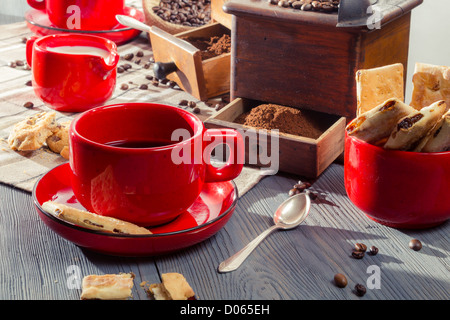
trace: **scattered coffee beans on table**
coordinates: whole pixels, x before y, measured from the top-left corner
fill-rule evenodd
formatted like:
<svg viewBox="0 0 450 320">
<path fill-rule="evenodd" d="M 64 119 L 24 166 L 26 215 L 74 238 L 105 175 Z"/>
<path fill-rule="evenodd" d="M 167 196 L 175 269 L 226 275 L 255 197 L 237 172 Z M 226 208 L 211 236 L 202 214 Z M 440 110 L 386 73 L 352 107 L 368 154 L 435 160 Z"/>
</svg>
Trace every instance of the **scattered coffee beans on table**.
<svg viewBox="0 0 450 320">
<path fill-rule="evenodd" d="M 188 107 L 191 108 L 195 108 L 196 106 L 196 102 L 194 101 L 189 101 L 187 104 Z"/>
<path fill-rule="evenodd" d="M 361 251 L 353 250 L 351 255 L 352 255 L 353 258 L 357 259 L 361 259 L 365 256 L 365 252 L 363 251 Z"/>
<path fill-rule="evenodd" d="M 30 109 L 34 107 L 34 104 L 32 102 L 28 101 L 29 102 L 25 102 L 23 105 L 24 107 Z"/>
<path fill-rule="evenodd" d="M 379 249 L 377 247 L 373 246 L 371 246 L 369 250 L 369 254 L 372 255 L 376 255 L 378 253 Z"/>
<path fill-rule="evenodd" d="M 412 239 L 411 241 L 410 239 L 409 246 L 410 248 L 415 251 L 418 251 L 422 249 L 422 243 L 417 239 Z"/>
<path fill-rule="evenodd" d="M 134 56 L 134 54 L 132 53 L 128 53 L 124 55 L 124 59 L 128 61 L 132 60 Z"/>
<path fill-rule="evenodd" d="M 292 196 L 300 193 L 306 190 L 306 189 L 311 187 L 311 183 L 307 182 L 298 181 L 298 183 L 294 185 L 292 189 L 289 190 L 289 196 Z"/>
<path fill-rule="evenodd" d="M 366 293 L 366 289 L 364 285 L 360 284 L 356 284 L 354 290 L 355 288 L 355 294 L 360 297 L 364 296 Z"/>
<path fill-rule="evenodd" d="M 335 283 L 337 287 L 342 288 L 346 287 L 348 283 L 347 279 L 345 275 L 340 273 L 336 273 L 334 277 L 334 283 Z"/>
<path fill-rule="evenodd" d="M 367 250 L 367 246 L 365 244 L 361 243 L 356 243 L 355 246 L 355 251 L 364 252 Z"/>
</svg>

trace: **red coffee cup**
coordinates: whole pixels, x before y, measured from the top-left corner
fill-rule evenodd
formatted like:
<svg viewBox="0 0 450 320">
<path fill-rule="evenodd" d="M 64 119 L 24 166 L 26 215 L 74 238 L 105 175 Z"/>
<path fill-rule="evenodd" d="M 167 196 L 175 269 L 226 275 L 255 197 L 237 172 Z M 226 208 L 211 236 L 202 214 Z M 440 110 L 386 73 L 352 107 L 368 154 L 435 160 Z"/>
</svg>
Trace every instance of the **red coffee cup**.
<svg viewBox="0 0 450 320">
<path fill-rule="evenodd" d="M 81 112 L 102 104 L 110 98 L 114 91 L 116 83 L 116 69 L 119 59 L 116 43 L 101 37 L 79 34 L 58 34 L 40 38 L 34 37 L 27 41 L 27 61 L 32 69 L 32 81 L 35 94 L 52 108 L 59 111 L 72 112 Z"/>
<path fill-rule="evenodd" d="M 205 183 L 231 180 L 237 177 L 243 168 L 244 158 L 243 138 L 237 131 L 230 129 L 206 129 L 200 119 L 185 110 L 175 107 L 158 104 L 144 103 L 127 103 L 94 108 L 83 113 L 73 120 L 70 129 L 70 164 L 72 171 L 71 183 L 76 198 L 89 211 L 131 222 L 143 226 L 153 226 L 171 221 L 193 204 L 199 195 Z M 226 144 L 231 152 L 226 164 L 218 168 L 210 163 L 210 154 L 214 147 L 221 144 Z"/>
<path fill-rule="evenodd" d="M 118 14 L 123 14 L 125 5 L 124 0 L 44 0 L 40 1 L 34 0 L 27 0 L 28 4 L 35 9 L 46 11 L 49 19 L 56 27 L 67 29 L 92 30 L 109 30 L 118 24 L 115 16 Z"/>
</svg>

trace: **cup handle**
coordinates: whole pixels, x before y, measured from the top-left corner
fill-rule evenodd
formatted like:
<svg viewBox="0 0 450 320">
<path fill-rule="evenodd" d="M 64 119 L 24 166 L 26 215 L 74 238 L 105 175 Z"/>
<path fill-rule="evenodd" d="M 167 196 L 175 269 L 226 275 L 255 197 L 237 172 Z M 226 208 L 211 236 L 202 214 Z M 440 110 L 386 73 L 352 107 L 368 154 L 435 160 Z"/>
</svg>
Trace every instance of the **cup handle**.
<svg viewBox="0 0 450 320">
<path fill-rule="evenodd" d="M 27 0 L 28 4 L 33 8 L 39 10 L 45 10 L 45 0 L 38 1 L 36 0 Z"/>
<path fill-rule="evenodd" d="M 26 43 L 26 59 L 29 66 L 31 67 L 32 63 L 32 60 L 33 46 L 35 42 L 38 38 L 37 36 L 33 36 L 29 38 Z"/>
<path fill-rule="evenodd" d="M 218 182 L 231 180 L 237 177 L 242 171 L 244 162 L 244 142 L 242 136 L 238 131 L 231 129 L 209 129 L 204 132 L 203 138 L 204 144 L 204 160 L 206 167 L 206 173 L 205 182 Z M 211 156 L 211 153 L 215 147 L 223 144 L 227 145 L 230 153 L 227 161 L 222 167 L 216 167 L 212 165 L 210 160 Z"/>
</svg>

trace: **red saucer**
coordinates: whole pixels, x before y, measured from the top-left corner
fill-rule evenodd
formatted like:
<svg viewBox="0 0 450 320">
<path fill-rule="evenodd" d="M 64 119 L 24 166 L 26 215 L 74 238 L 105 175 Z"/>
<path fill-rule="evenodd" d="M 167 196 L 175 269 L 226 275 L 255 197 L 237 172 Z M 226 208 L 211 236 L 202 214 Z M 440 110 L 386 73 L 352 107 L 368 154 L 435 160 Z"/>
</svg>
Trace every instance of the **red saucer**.
<svg viewBox="0 0 450 320">
<path fill-rule="evenodd" d="M 168 253 L 188 247 L 203 241 L 212 236 L 222 228 L 233 214 L 238 198 L 238 193 L 234 182 L 209 183 L 205 185 L 199 197 L 192 206 L 173 221 L 167 224 L 149 229 L 153 234 L 147 235 L 132 235 L 114 234 L 87 229 L 59 219 L 43 210 L 41 206 L 44 202 L 50 200 L 83 209 L 74 196 L 70 183 L 70 165 L 66 163 L 51 170 L 39 179 L 33 190 L 33 198 L 35 206 L 40 217 L 49 228 L 64 238 L 81 247 L 104 254 L 122 256 L 150 256 Z"/>
<path fill-rule="evenodd" d="M 123 44 L 133 39 L 139 35 L 141 31 L 123 25 L 118 23 L 115 27 L 110 30 L 90 30 L 86 31 L 73 29 L 66 29 L 57 27 L 50 22 L 47 14 L 43 11 L 32 9 L 25 13 L 25 18 L 28 28 L 34 33 L 39 36 L 43 36 L 61 33 L 79 33 L 97 35 L 108 39 L 115 42 L 118 45 Z M 132 7 L 125 7 L 125 12 L 123 13 L 144 23 L 145 18 L 144 13 Z"/>
</svg>

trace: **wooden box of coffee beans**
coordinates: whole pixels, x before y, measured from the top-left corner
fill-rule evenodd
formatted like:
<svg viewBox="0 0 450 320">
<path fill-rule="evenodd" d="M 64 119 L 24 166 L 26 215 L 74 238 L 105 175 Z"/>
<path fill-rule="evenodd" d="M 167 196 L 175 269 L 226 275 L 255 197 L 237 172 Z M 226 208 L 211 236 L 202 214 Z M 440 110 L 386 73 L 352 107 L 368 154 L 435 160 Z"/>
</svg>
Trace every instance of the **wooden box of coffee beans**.
<svg viewBox="0 0 450 320">
<path fill-rule="evenodd" d="M 152 26 L 149 34 L 155 61 L 154 72 L 157 78 L 166 78 L 176 82 L 180 88 L 200 100 L 206 101 L 210 98 L 230 92 L 231 30 L 227 26 L 231 25 L 231 15 L 225 14 L 222 9 L 223 0 L 212 0 L 210 9 L 212 21 L 204 25 L 174 34 L 166 31 L 156 26 Z M 213 10 L 221 10 L 216 15 Z"/>
<path fill-rule="evenodd" d="M 223 10 L 232 16 L 231 98 L 238 97 L 269 101 L 283 105 L 296 106 L 352 118 L 356 116 L 356 88 L 355 75 L 357 70 L 378 67 L 395 63 L 402 63 L 407 71 L 411 11 L 424 0 L 405 0 L 391 1 L 377 14 L 376 7 L 372 8 L 373 12 L 368 14 L 367 23 L 360 27 L 337 27 L 338 19 L 338 0 L 305 1 L 231 0 L 224 4 Z M 311 6 L 301 6 L 298 4 L 309 2 Z M 382 5 L 385 1 L 378 1 L 378 5 Z"/>
<path fill-rule="evenodd" d="M 265 169 L 267 174 L 282 172 L 290 173 L 309 178 L 317 178 L 344 150 L 344 132 L 347 118 L 339 116 L 310 110 L 300 110 L 295 106 L 284 106 L 265 101 L 261 101 L 244 98 L 236 98 L 214 115 L 204 121 L 206 128 L 232 128 L 238 130 L 243 136 L 245 143 L 245 164 Z M 222 150 L 223 157 L 217 160 L 226 161 L 226 152 Z"/>
</svg>

